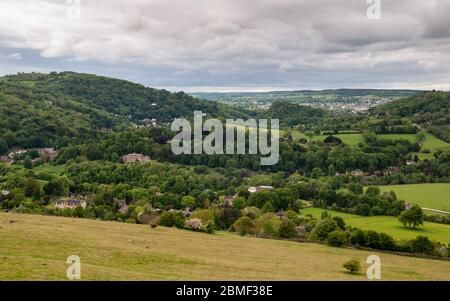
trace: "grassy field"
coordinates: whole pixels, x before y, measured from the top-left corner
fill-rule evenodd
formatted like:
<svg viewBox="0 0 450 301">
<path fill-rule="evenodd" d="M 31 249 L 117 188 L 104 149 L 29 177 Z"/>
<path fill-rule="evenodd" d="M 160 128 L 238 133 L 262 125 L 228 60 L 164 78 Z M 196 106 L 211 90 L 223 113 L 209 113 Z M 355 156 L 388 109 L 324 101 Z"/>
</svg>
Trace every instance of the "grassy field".
<svg viewBox="0 0 450 301">
<path fill-rule="evenodd" d="M 423 207 L 441 210 L 450 212 L 450 183 L 429 183 L 425 184 L 396 185 L 380 186 L 379 187 L 381 191 L 394 191 L 399 199 L 402 199 L 408 202 L 415 203 Z"/>
<path fill-rule="evenodd" d="M 400 140 L 400 139 L 407 140 L 411 142 L 416 142 L 418 139 L 418 135 L 414 134 L 378 134 L 377 137 L 381 139 Z"/>
<path fill-rule="evenodd" d="M 373 230 L 379 232 L 384 232 L 399 240 L 406 239 L 413 239 L 420 235 L 428 236 L 430 239 L 447 244 L 450 242 L 450 225 L 441 224 L 435 223 L 425 222 L 423 227 L 413 230 L 404 228 L 399 221 L 397 217 L 387 216 L 374 216 L 366 217 L 355 215 L 331 211 L 327 211 L 333 216 L 340 216 L 344 218 L 345 222 L 349 225 L 366 230 Z M 315 208 L 307 208 L 300 210 L 302 215 L 310 214 L 316 217 L 320 217 L 323 210 L 325 209 Z"/>
<path fill-rule="evenodd" d="M 0 213 L 0 279 L 64 280 L 68 265 L 64 262 L 69 255 L 78 255 L 81 259 L 81 277 L 85 280 L 111 280 L 115 279 L 130 280 L 290 280 L 366 280 L 365 273 L 351 275 L 345 272 L 342 267 L 343 262 L 353 258 L 359 259 L 364 271 L 366 258 L 374 252 L 340 248 L 334 248 L 324 245 L 243 237 L 225 233 L 211 235 L 161 227 L 152 230 L 149 226 L 110 222 L 102 222 L 93 220 Z M 379 252 L 382 262 L 382 280 L 450 280 L 450 262 L 406 257 Z"/>
<path fill-rule="evenodd" d="M 351 133 L 347 134 L 340 134 L 332 135 L 339 138 L 346 144 L 352 146 L 356 146 L 360 143 L 364 143 L 364 139 L 363 134 L 359 133 Z M 318 135 L 320 136 L 315 136 L 314 135 L 313 140 L 323 141 L 329 135 Z"/>
<path fill-rule="evenodd" d="M 433 152 L 440 150 L 450 149 L 450 144 L 442 140 L 441 140 L 433 135 L 428 133 L 425 133 L 425 139 L 423 144 L 423 148 L 431 150 Z"/>
</svg>

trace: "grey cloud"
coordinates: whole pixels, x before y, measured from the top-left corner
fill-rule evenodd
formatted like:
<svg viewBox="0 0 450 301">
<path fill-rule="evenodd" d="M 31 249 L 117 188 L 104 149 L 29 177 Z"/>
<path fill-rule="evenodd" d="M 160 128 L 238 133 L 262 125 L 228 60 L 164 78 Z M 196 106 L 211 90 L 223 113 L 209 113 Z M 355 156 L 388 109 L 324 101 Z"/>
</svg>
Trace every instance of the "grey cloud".
<svg viewBox="0 0 450 301">
<path fill-rule="evenodd" d="M 67 5 L 65 1 L 49 0 L 29 1 L 2 0 L 0 4 L 0 41 L 13 53 L 25 49 L 39 52 L 43 63 L 50 69 L 56 60 L 75 69 L 84 62 L 95 63 L 97 73 L 110 72 L 112 66 L 134 73 L 133 79 L 150 84 L 181 87 L 198 86 L 271 86 L 320 87 L 366 85 L 407 85 L 448 87 L 450 22 L 446 15 L 450 7 L 446 0 L 401 0 L 393 1 L 381 0 L 382 20 L 368 20 L 366 16 L 367 0 L 197 0 L 113 0 L 81 1 L 81 20 L 67 19 Z"/>
</svg>

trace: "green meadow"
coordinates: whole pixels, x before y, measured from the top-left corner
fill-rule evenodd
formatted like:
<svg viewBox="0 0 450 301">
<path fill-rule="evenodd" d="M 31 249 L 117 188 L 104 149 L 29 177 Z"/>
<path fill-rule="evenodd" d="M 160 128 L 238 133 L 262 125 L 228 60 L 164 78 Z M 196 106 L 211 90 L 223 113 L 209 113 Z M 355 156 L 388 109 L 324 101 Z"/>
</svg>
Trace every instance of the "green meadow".
<svg viewBox="0 0 450 301">
<path fill-rule="evenodd" d="M 379 186 L 380 190 L 383 192 L 392 190 L 396 193 L 397 197 L 411 203 L 415 203 L 423 207 L 440 210 L 446 211 L 450 212 L 450 183 L 428 183 L 424 184 L 419 184 L 397 185 Z"/>
<path fill-rule="evenodd" d="M 371 216 L 367 217 L 344 213 L 327 210 L 332 216 L 341 216 L 348 225 L 366 230 L 373 230 L 379 232 L 384 232 L 399 240 L 406 239 L 413 239 L 420 235 L 424 235 L 435 241 L 447 244 L 450 242 L 450 225 L 441 224 L 435 223 L 425 222 L 423 227 L 418 228 L 414 230 L 405 228 L 402 226 L 397 217 L 389 216 Z M 316 208 L 305 208 L 300 211 L 301 215 L 306 215 L 310 214 L 315 217 L 321 218 L 320 217 L 324 209 Z"/>
<path fill-rule="evenodd" d="M 415 143 L 418 139 L 418 135 L 416 134 L 377 134 L 377 137 L 381 139 L 398 140 L 407 140 L 413 143 L 414 141 Z"/>
</svg>

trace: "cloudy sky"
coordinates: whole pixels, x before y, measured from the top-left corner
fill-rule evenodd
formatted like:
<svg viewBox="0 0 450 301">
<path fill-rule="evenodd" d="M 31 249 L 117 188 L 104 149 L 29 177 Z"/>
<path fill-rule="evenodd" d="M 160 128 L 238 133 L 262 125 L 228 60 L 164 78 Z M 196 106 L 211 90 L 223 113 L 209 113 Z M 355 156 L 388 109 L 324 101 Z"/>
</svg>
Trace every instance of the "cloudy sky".
<svg viewBox="0 0 450 301">
<path fill-rule="evenodd" d="M 150 86 L 189 91 L 253 91 L 288 89 L 359 88 L 367 87 L 380 88 L 450 89 L 450 0 L 380 0 L 381 14 L 378 20 L 376 7 L 367 3 L 379 0 L 113 0 L 0 0 L 0 74 L 34 71 L 44 72 L 70 70 L 123 78 Z"/>
</svg>

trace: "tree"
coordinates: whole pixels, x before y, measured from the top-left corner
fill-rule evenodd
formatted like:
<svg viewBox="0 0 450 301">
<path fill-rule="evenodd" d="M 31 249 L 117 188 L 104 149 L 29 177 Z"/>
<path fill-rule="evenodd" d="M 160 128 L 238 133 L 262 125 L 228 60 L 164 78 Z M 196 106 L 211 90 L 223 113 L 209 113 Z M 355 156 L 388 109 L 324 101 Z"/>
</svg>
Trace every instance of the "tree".
<svg viewBox="0 0 450 301">
<path fill-rule="evenodd" d="M 380 195 L 380 191 L 381 192 L 379 188 L 374 186 L 371 186 L 367 188 L 366 193 L 368 195 Z"/>
<path fill-rule="evenodd" d="M 33 164 L 31 158 L 28 156 L 26 156 L 23 162 L 23 166 L 27 169 L 31 169 L 33 166 Z"/>
<path fill-rule="evenodd" d="M 24 189 L 24 193 L 26 197 L 32 197 L 36 200 L 40 198 L 41 194 L 41 187 L 38 181 L 32 178 L 28 178 L 25 182 Z"/>
<path fill-rule="evenodd" d="M 335 176 L 336 172 L 335 168 L 333 164 L 330 164 L 328 167 L 328 175 L 331 176 Z"/>
<path fill-rule="evenodd" d="M 315 167 L 312 171 L 311 176 L 311 178 L 316 179 L 317 179 L 323 176 L 323 172 L 319 167 Z"/>
<path fill-rule="evenodd" d="M 271 202 L 266 202 L 263 207 L 262 210 L 263 213 L 273 212 L 276 210 L 273 207 Z"/>
<path fill-rule="evenodd" d="M 420 225 L 423 225 L 424 215 L 423 211 L 421 207 L 417 205 L 414 205 L 410 208 L 402 212 L 399 218 L 399 220 L 403 225 L 405 227 L 416 229 L 415 228 Z"/>
<path fill-rule="evenodd" d="M 361 266 L 358 260 L 354 259 L 344 262 L 343 267 L 346 269 L 352 274 L 356 274 L 357 273 L 361 270 Z"/>
<path fill-rule="evenodd" d="M 327 218 L 331 218 L 331 215 L 325 210 L 326 211 L 322 211 L 321 214 L 321 220 L 323 220 Z"/>
<path fill-rule="evenodd" d="M 245 216 L 244 216 L 240 218 L 231 226 L 237 231 L 239 232 L 241 236 L 244 236 L 250 233 L 254 230 L 254 226 L 253 222 L 249 217 Z"/>
<path fill-rule="evenodd" d="M 365 246 L 367 245 L 366 239 L 366 235 L 365 231 L 361 230 L 362 229 L 357 229 L 357 230 L 353 232 L 350 238 L 350 241 L 352 245 Z"/>
<path fill-rule="evenodd" d="M 158 223 L 159 225 L 167 227 L 172 227 L 183 228 L 185 223 L 185 219 L 183 215 L 181 213 L 175 212 L 165 211 L 160 215 Z"/>
<path fill-rule="evenodd" d="M 431 240 L 428 237 L 420 235 L 415 239 L 410 241 L 413 253 L 421 253 L 431 255 L 433 255 L 435 250 L 435 246 Z"/>
<path fill-rule="evenodd" d="M 245 208 L 246 206 L 246 202 L 245 198 L 241 197 L 237 197 L 237 198 L 233 200 L 233 207 L 237 210 L 241 210 Z"/>
<path fill-rule="evenodd" d="M 248 205 L 253 206 L 260 208 L 262 208 L 266 202 L 271 202 L 271 204 L 276 197 L 276 196 L 274 192 L 270 190 L 264 190 L 251 194 L 249 198 L 248 199 Z"/>
<path fill-rule="evenodd" d="M 184 208 L 189 208 L 193 209 L 195 207 L 196 203 L 196 199 L 191 196 L 184 196 L 181 201 L 181 206 Z"/>
<path fill-rule="evenodd" d="M 357 183 L 351 183 L 348 188 L 349 188 L 349 190 L 355 194 L 363 194 L 364 190 L 363 191 L 363 186 L 361 184 Z"/>
<path fill-rule="evenodd" d="M 327 243 L 329 245 L 335 247 L 340 247 L 344 246 L 347 242 L 347 236 L 344 231 L 338 230 L 336 230 L 328 234 Z"/>
<path fill-rule="evenodd" d="M 338 226 L 335 221 L 329 218 L 326 218 L 319 223 L 315 229 L 314 227 L 313 234 L 318 236 L 316 237 L 321 240 L 326 240 L 328 236 L 328 234 L 332 232 L 338 228 Z"/>
<path fill-rule="evenodd" d="M 288 219 L 283 219 L 279 228 L 278 233 L 280 237 L 285 238 L 291 238 L 296 236 L 297 234 L 296 229 L 295 231 L 296 224 L 292 221 Z"/>
<path fill-rule="evenodd" d="M 332 218 L 336 223 L 339 227 L 340 228 L 343 230 L 345 230 L 345 227 L 346 225 L 343 218 L 339 216 L 336 216 Z"/>
</svg>

